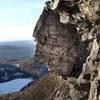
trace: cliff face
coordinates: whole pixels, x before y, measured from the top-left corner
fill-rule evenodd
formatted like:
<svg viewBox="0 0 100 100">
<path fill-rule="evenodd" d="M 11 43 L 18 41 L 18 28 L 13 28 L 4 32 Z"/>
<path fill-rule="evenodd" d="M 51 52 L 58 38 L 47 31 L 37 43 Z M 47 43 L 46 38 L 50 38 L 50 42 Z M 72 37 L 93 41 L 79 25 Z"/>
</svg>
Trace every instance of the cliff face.
<svg viewBox="0 0 100 100">
<path fill-rule="evenodd" d="M 35 32 L 34 30 L 34 35 L 37 40 L 37 48 L 36 53 L 34 58 L 34 62 L 38 64 L 41 63 L 48 64 L 51 72 L 55 72 L 59 73 L 63 75 L 69 75 L 71 72 L 74 66 L 78 64 L 79 62 L 79 42 L 78 33 L 76 29 L 74 24 L 68 23 L 65 25 L 60 22 L 60 20 L 59 15 L 55 12 L 51 10 L 45 10 L 45 8 L 42 15 L 41 15 L 36 27 Z"/>
<path fill-rule="evenodd" d="M 78 80 L 85 79 L 91 82 L 91 86 L 89 96 L 89 100 L 98 100 L 100 99 L 99 95 L 100 91 L 100 74 L 99 76 L 100 70 L 99 71 L 100 65 L 100 0 L 53 0 L 47 2 L 43 12 L 37 24 L 33 35 L 37 40 L 37 48 L 36 53 L 34 59 L 34 63 L 41 63 L 48 64 L 51 72 L 59 73 L 60 75 L 65 76 L 69 75 L 70 76 L 78 76 Z"/>
</svg>

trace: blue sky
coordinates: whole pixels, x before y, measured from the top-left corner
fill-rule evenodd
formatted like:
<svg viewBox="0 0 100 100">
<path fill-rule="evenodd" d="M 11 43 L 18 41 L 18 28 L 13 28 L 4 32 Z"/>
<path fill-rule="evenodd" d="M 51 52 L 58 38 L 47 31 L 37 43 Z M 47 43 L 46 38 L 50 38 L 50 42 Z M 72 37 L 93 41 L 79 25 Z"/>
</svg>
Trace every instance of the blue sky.
<svg viewBox="0 0 100 100">
<path fill-rule="evenodd" d="M 31 39 L 32 37 L 33 30 L 38 19 L 40 15 L 41 14 L 46 0 L 0 0 L 0 41 L 17 40 L 24 40 Z"/>
</svg>

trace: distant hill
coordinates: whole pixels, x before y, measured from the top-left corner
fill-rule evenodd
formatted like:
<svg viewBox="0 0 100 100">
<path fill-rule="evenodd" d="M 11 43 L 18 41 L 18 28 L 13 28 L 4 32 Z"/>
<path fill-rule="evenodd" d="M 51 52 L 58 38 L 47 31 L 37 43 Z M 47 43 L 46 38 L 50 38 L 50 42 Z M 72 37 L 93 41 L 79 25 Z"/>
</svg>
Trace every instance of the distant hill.
<svg viewBox="0 0 100 100">
<path fill-rule="evenodd" d="M 15 41 L 11 42 L 0 42 L 0 59 L 6 59 L 4 60 L 13 59 L 28 58 L 32 58 L 34 54 L 35 50 L 35 43 L 32 41 Z"/>
<path fill-rule="evenodd" d="M 23 40 L 21 41 L 10 41 L 0 42 L 0 46 L 3 45 L 15 45 L 16 43 L 17 46 L 29 44 L 36 44 L 31 40 Z"/>
</svg>

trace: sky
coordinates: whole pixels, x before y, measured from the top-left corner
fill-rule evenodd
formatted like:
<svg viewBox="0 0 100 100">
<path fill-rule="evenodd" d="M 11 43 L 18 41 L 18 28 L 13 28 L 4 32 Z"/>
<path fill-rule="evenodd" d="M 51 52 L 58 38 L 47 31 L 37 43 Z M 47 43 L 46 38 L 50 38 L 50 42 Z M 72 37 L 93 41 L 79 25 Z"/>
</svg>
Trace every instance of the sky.
<svg viewBox="0 0 100 100">
<path fill-rule="evenodd" d="M 27 40 L 32 39 L 32 37 L 33 31 L 37 21 L 39 18 L 39 17 L 43 10 L 44 5 L 46 0 L 0 0 L 0 41 L 5 41 L 22 40 Z"/>
</svg>

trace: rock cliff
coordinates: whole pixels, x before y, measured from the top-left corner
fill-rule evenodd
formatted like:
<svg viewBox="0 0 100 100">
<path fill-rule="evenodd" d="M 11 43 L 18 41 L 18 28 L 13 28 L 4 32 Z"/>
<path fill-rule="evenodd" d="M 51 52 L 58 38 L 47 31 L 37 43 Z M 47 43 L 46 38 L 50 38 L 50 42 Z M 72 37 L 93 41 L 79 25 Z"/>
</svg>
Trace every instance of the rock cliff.
<svg viewBox="0 0 100 100">
<path fill-rule="evenodd" d="M 43 12 L 37 24 L 33 34 L 37 40 L 37 49 L 34 60 L 34 63 L 45 63 L 49 65 L 50 71 L 50 72 L 54 72 L 57 73 L 62 76 L 71 76 L 78 77 L 78 81 L 82 80 L 80 79 L 85 79 L 91 82 L 89 97 L 88 99 L 91 100 L 100 100 L 100 95 L 99 97 L 100 91 L 100 75 L 99 77 L 100 69 L 99 71 L 100 65 L 100 0 L 54 0 L 50 1 L 47 1 Z"/>
<path fill-rule="evenodd" d="M 38 22 L 34 32 L 34 35 L 37 40 L 37 46 L 36 53 L 34 59 L 34 63 L 41 63 L 48 64 L 51 72 L 55 72 L 59 73 L 63 75 L 69 75 L 71 72 L 74 66 L 78 64 L 79 62 L 79 42 L 78 33 L 74 24 L 68 23 L 65 25 L 60 22 L 59 15 L 55 12 L 51 10 L 47 10 L 45 8 Z"/>
<path fill-rule="evenodd" d="M 50 74 L 44 77 L 27 89 L 16 95 L 11 96 L 7 96 L 7 100 L 60 100 L 100 100 L 100 0 L 52 0 L 46 2 L 45 5 L 43 12 L 39 19 L 35 28 L 33 36 L 36 38 L 37 42 L 36 53 L 35 52 L 34 63 L 37 64 L 46 64 L 48 65 L 50 70 Z"/>
</svg>

